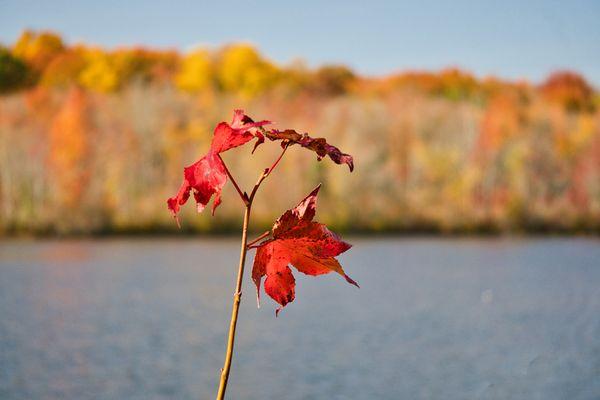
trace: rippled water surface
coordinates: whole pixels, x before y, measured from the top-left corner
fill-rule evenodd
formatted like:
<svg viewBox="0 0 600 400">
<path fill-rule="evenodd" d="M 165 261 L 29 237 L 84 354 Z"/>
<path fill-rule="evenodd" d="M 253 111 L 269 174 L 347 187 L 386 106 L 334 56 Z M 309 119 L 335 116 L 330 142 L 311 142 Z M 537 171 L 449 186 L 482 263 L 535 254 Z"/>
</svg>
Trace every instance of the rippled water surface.
<svg viewBox="0 0 600 400">
<path fill-rule="evenodd" d="M 264 297 L 262 308 L 256 309 L 254 290 L 247 272 L 228 396 L 235 399 L 600 399 L 600 241 L 593 239 L 354 239 L 355 247 L 340 259 L 349 275 L 361 284 L 361 290 L 349 285 L 338 276 L 307 277 L 297 273 L 297 299 L 275 319 L 273 302 Z M 214 399 L 223 358 L 236 272 L 238 245 L 236 240 L 121 240 L 99 241 L 0 241 L 0 399 Z"/>
</svg>

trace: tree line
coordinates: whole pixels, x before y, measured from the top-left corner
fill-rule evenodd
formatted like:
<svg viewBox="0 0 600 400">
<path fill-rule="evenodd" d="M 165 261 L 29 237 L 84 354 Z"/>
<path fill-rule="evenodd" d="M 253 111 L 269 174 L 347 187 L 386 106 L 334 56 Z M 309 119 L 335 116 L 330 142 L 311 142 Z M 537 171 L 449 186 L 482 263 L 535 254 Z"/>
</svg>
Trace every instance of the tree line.
<svg viewBox="0 0 600 400">
<path fill-rule="evenodd" d="M 301 61 L 279 66 L 249 44 L 233 44 L 217 48 L 199 48 L 188 53 L 144 48 L 105 49 L 84 44 L 67 44 L 56 33 L 27 31 L 13 44 L 0 48 L 0 233 L 55 233 L 59 234 L 176 231 L 164 202 L 180 184 L 180 166 L 191 163 L 209 146 L 213 126 L 236 108 L 245 108 L 250 115 L 271 117 L 280 127 L 305 127 L 312 136 L 326 137 L 356 157 L 356 171 L 350 179 L 338 180 L 339 172 L 325 163 L 312 164 L 309 155 L 291 150 L 279 176 L 264 189 L 280 193 L 257 203 L 256 220 L 266 224 L 316 182 L 328 182 L 320 200 L 328 224 L 339 230 L 463 232 L 533 230 L 598 232 L 600 225 L 600 105 L 598 92 L 578 73 L 566 71 L 553 73 L 543 82 L 509 81 L 493 77 L 481 78 L 456 68 L 439 71 L 407 71 L 380 77 L 365 77 L 340 64 L 310 69 Z M 189 218 L 184 230 L 209 232 L 234 229 L 240 224 L 236 209 L 224 202 L 217 219 Z M 227 160 L 249 186 L 256 177 L 244 173 L 262 166 L 273 155 L 260 148 L 253 160 L 243 161 L 232 151 Z M 294 175 L 309 174 L 306 187 L 288 187 Z"/>
</svg>

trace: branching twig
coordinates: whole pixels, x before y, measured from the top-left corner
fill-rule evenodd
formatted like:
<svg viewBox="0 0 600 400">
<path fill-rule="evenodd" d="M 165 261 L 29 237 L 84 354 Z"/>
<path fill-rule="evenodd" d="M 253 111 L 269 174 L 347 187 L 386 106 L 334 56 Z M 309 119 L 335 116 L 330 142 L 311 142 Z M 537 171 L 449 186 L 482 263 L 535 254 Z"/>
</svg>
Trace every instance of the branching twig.
<svg viewBox="0 0 600 400">
<path fill-rule="evenodd" d="M 237 320 L 242 291 L 242 285 L 245 262 L 247 251 L 256 243 L 267 236 L 271 232 L 266 232 L 251 242 L 247 243 L 247 235 L 250 218 L 252 204 L 255 195 L 262 182 L 266 179 L 279 163 L 287 149 L 288 145 L 285 145 L 281 154 L 270 167 L 264 170 L 252 190 L 250 196 L 241 190 L 220 156 L 219 157 L 223 163 L 226 172 L 232 182 L 245 205 L 245 209 L 242 233 L 242 239 L 238 272 L 233 304 L 225 359 L 223 368 L 221 372 L 220 382 L 217 396 L 217 400 L 223 400 L 224 398 L 230 370 L 233 353 Z"/>
<path fill-rule="evenodd" d="M 270 234 L 270 231 L 266 231 L 258 237 L 253 240 L 247 244 L 247 248 L 249 249 L 254 248 L 253 245 L 255 244 L 266 237 Z"/>
<path fill-rule="evenodd" d="M 249 199 L 250 203 L 252 202 L 257 191 L 261 184 L 271 173 L 279 163 L 282 158 L 284 155 L 289 145 L 287 143 L 283 148 L 282 152 L 279 156 L 271 166 L 271 167 L 265 169 L 257 181 L 250 194 Z"/>
<path fill-rule="evenodd" d="M 230 172 L 220 154 L 217 155 L 221 161 L 228 176 L 245 205 L 249 204 L 248 203 L 248 197 L 246 193 L 241 191 L 241 190 L 236 181 Z"/>
</svg>

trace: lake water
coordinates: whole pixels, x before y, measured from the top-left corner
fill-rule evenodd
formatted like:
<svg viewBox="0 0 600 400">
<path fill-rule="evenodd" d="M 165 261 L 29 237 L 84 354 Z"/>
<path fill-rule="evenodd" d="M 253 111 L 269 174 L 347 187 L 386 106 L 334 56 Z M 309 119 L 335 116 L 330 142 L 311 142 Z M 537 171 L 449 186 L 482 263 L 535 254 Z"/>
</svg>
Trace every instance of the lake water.
<svg viewBox="0 0 600 400">
<path fill-rule="evenodd" d="M 340 259 L 348 274 L 360 283 L 361 289 L 354 288 L 338 276 L 308 277 L 296 272 L 298 297 L 275 318 L 275 304 L 263 295 L 263 306 L 257 310 L 254 291 L 247 268 L 228 399 L 600 399 L 600 239 L 358 239 L 350 240 L 356 246 Z M 122 239 L 94 241 L 0 241 L 0 399 L 214 399 L 224 354 L 237 266 L 238 244 L 234 239 Z"/>
</svg>

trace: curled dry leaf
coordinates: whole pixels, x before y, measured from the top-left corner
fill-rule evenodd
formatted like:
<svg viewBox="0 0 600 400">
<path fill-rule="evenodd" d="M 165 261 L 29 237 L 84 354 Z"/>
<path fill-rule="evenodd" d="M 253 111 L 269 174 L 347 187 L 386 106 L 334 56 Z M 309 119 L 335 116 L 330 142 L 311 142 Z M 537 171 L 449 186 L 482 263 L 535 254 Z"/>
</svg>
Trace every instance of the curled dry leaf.
<svg viewBox="0 0 600 400">
<path fill-rule="evenodd" d="M 213 215 L 216 208 L 221 203 L 220 194 L 227 180 L 227 172 L 219 154 L 230 149 L 244 144 L 253 139 L 256 133 L 256 128 L 269 124 L 269 121 L 254 122 L 251 118 L 244 114 L 243 110 L 235 110 L 231 124 L 224 122 L 219 123 L 215 129 L 213 139 L 208 153 L 198 161 L 184 169 L 184 177 L 183 182 L 177 194 L 167 200 L 168 207 L 176 218 L 181 205 L 185 204 L 193 190 L 198 212 L 203 210 L 214 194 L 215 196 L 212 209 Z"/>
<path fill-rule="evenodd" d="M 282 140 L 282 146 L 289 144 L 298 144 L 303 147 L 311 150 L 315 152 L 319 161 L 326 156 L 329 156 L 331 160 L 338 164 L 347 164 L 351 172 L 354 170 L 353 157 L 348 154 L 343 153 L 336 147 L 327 143 L 326 139 L 322 138 L 311 138 L 307 133 L 301 134 L 292 129 L 288 129 L 283 131 L 275 130 L 263 130 L 262 134 L 273 141 L 278 140 Z M 260 136 L 255 145 L 255 148 L 265 140 Z"/>
<path fill-rule="evenodd" d="M 282 306 L 276 310 L 276 315 L 287 304 L 295 299 L 295 280 L 289 265 L 293 266 L 299 271 L 306 274 L 315 276 L 329 273 L 333 271 L 344 277 L 346 281 L 358 287 L 357 283 L 345 274 L 344 270 L 335 257 L 349 249 L 351 245 L 341 240 L 339 236 L 332 232 L 323 224 L 313 221 L 320 184 L 303 200 L 294 208 L 285 212 L 275 223 L 272 230 L 272 238 L 258 244 L 253 267 L 252 278 L 256 285 L 258 300 L 260 296 L 260 287 L 262 278 L 266 276 L 264 287 L 266 293 Z"/>
</svg>

